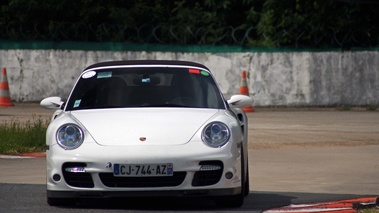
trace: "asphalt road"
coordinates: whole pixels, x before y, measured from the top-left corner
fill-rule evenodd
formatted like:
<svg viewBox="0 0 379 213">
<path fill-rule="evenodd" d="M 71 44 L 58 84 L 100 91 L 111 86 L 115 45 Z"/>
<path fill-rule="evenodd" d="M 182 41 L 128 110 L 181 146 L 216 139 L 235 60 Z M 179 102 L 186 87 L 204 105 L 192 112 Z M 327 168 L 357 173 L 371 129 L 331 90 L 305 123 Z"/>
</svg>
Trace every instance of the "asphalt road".
<svg viewBox="0 0 379 213">
<path fill-rule="evenodd" d="M 260 212 L 266 209 L 298 203 L 320 202 L 330 200 L 336 200 L 366 196 L 379 196 L 379 118 L 379 111 L 372 112 L 357 108 L 350 111 L 340 111 L 333 109 L 271 109 L 257 108 L 256 112 L 248 113 L 249 121 L 249 139 L 250 193 L 243 207 L 239 209 L 216 209 L 211 201 L 201 200 L 162 199 L 156 200 L 149 199 L 108 202 L 84 202 L 79 206 L 65 208 L 49 207 L 45 201 L 45 158 L 17 159 L 0 159 L 0 212 L 102 212 L 106 211 L 112 212 L 189 211 L 218 212 L 223 211 L 227 212 L 236 211 Z M 48 119 L 52 112 L 41 108 L 36 104 L 16 104 L 15 107 L 0 108 L 0 120 L 28 120 L 38 118 Z"/>
</svg>

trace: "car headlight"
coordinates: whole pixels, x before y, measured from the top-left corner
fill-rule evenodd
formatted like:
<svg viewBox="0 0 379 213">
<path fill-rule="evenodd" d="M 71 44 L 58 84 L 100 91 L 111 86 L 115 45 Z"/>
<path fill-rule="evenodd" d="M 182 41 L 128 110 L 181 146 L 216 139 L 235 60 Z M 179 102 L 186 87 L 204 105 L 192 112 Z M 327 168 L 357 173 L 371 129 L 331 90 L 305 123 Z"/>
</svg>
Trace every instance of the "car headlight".
<svg viewBox="0 0 379 213">
<path fill-rule="evenodd" d="M 83 130 L 78 126 L 74 124 L 65 124 L 58 129 L 56 137 L 58 143 L 62 148 L 70 150 L 78 148 L 83 142 L 84 138 Z"/>
<path fill-rule="evenodd" d="M 230 131 L 228 127 L 223 123 L 219 122 L 212 122 L 207 125 L 204 129 L 202 133 L 202 139 L 208 146 L 215 147 L 220 147 L 226 144 L 230 138 Z"/>
</svg>

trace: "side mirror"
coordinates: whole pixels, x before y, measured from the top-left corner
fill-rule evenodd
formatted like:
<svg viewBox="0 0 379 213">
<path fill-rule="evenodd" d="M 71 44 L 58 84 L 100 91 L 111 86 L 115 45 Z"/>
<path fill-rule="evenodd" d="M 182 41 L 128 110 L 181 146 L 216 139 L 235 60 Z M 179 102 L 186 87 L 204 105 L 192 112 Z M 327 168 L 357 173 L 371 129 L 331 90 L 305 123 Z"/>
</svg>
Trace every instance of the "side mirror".
<svg viewBox="0 0 379 213">
<path fill-rule="evenodd" d="M 60 109 L 63 103 L 64 103 L 60 97 L 49 97 L 44 99 L 40 102 L 40 106 L 45 108 L 48 109 L 56 109 L 54 110 Z"/>
<path fill-rule="evenodd" d="M 253 102 L 253 99 L 251 97 L 244 95 L 234 95 L 227 101 L 230 107 L 235 108 L 243 108 L 252 106 Z"/>
</svg>

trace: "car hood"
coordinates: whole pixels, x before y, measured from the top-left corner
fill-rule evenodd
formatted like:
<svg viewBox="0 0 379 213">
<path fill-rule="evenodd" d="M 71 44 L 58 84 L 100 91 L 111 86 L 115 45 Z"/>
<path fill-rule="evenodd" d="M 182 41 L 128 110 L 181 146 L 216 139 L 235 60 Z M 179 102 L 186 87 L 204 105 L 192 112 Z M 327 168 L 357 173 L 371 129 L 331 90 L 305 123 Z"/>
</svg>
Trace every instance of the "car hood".
<svg viewBox="0 0 379 213">
<path fill-rule="evenodd" d="M 178 109 L 146 108 L 141 109 L 131 108 L 123 109 L 85 110 L 77 111 L 72 111 L 71 116 L 85 127 L 98 144 L 107 146 L 120 145 L 175 145 L 187 143 L 205 122 L 220 111 L 219 109 L 196 109 L 182 108 Z"/>
</svg>

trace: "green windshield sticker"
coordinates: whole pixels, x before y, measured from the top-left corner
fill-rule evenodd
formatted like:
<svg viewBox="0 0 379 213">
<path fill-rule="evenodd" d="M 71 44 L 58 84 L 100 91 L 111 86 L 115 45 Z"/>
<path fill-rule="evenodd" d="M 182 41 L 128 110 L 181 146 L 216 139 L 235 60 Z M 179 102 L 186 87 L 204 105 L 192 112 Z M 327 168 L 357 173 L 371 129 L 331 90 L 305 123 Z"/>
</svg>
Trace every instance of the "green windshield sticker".
<svg viewBox="0 0 379 213">
<path fill-rule="evenodd" d="M 112 72 L 100 72 L 97 74 L 97 78 L 108 78 L 112 77 Z"/>
<path fill-rule="evenodd" d="M 81 100 L 80 98 L 78 101 L 77 99 L 74 103 L 74 107 L 73 105 L 74 108 L 79 107 Z"/>
<path fill-rule="evenodd" d="M 204 76 L 209 76 L 209 73 L 205 71 L 201 71 L 200 73 Z"/>
</svg>

